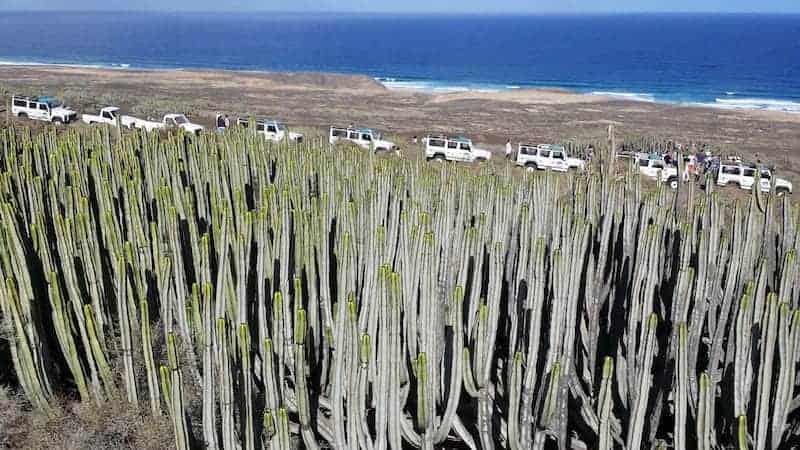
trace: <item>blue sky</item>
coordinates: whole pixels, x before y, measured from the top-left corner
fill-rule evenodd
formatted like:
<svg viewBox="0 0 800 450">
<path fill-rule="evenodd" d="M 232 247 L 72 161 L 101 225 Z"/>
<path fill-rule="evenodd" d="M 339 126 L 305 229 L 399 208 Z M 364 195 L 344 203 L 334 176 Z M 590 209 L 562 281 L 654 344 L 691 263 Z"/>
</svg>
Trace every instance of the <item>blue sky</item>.
<svg viewBox="0 0 800 450">
<path fill-rule="evenodd" d="M 319 12 L 330 11 L 353 12 L 440 12 L 461 13 L 470 12 L 507 13 L 536 13 L 559 12 L 575 13 L 588 12 L 699 12 L 800 12 L 800 0 L 559 0 L 262 0 L 71 0 L 67 2 L 60 0 L 0 0 L 0 10 L 131 10 L 210 11 L 251 11 L 255 10 L 278 11 L 300 11 Z"/>
</svg>

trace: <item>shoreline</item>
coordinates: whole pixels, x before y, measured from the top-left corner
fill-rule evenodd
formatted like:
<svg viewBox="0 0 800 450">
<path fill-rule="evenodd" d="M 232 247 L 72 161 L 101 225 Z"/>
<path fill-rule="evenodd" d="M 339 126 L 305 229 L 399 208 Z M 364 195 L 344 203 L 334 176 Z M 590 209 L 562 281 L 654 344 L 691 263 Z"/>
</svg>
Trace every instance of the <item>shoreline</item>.
<svg viewBox="0 0 800 450">
<path fill-rule="evenodd" d="M 265 69 L 247 69 L 204 67 L 142 67 L 124 63 L 53 63 L 34 61 L 19 61 L 0 59 L 0 67 L 26 67 L 90 69 L 143 72 L 209 72 L 246 73 L 270 75 L 331 75 L 349 77 L 369 77 L 390 91 L 430 94 L 502 94 L 508 92 L 524 93 L 528 91 L 586 96 L 590 98 L 600 97 L 602 101 L 626 101 L 695 108 L 708 108 L 724 110 L 774 112 L 800 115 L 800 100 L 784 98 L 741 96 L 736 92 L 725 92 L 711 102 L 699 99 L 684 101 L 664 99 L 653 93 L 628 91 L 618 88 L 605 88 L 600 86 L 585 90 L 555 85 L 532 85 L 505 83 L 411 79 L 398 76 L 375 76 L 366 74 L 318 71 L 285 71 Z"/>
</svg>

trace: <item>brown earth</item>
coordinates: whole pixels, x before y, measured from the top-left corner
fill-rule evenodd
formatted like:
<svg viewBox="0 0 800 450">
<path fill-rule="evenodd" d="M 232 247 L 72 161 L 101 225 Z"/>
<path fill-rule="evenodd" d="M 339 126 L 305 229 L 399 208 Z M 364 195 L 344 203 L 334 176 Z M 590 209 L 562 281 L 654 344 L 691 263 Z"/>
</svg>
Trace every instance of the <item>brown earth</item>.
<svg viewBox="0 0 800 450">
<path fill-rule="evenodd" d="M 499 152 L 506 140 L 556 142 L 573 139 L 604 138 L 608 124 L 614 123 L 619 133 L 657 137 L 676 141 L 709 143 L 720 153 L 736 153 L 748 158 L 775 164 L 779 175 L 800 180 L 800 114 L 760 111 L 728 110 L 630 101 L 551 89 L 530 89 L 499 92 L 468 92 L 433 94 L 414 91 L 390 90 L 366 76 L 298 73 L 266 73 L 194 70 L 152 71 L 43 66 L 0 66 L 0 93 L 47 94 L 59 96 L 79 112 L 95 112 L 99 107 L 114 104 L 135 115 L 155 117 L 169 112 L 185 112 L 199 123 L 211 126 L 215 112 L 224 111 L 232 117 L 251 115 L 275 117 L 296 128 L 325 130 L 331 124 L 354 124 L 379 128 L 403 142 L 412 136 L 430 133 L 463 133 Z"/>
</svg>

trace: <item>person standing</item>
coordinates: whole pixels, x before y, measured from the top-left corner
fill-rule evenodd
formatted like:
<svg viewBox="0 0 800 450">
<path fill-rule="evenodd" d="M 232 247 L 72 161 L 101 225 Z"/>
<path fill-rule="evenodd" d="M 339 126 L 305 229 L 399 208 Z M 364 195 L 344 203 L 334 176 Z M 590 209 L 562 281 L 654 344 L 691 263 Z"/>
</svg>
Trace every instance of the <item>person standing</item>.
<svg viewBox="0 0 800 450">
<path fill-rule="evenodd" d="M 513 150 L 512 146 L 511 141 L 512 140 L 508 139 L 506 144 L 505 151 L 505 155 L 506 159 L 511 159 L 511 157 Z"/>
</svg>

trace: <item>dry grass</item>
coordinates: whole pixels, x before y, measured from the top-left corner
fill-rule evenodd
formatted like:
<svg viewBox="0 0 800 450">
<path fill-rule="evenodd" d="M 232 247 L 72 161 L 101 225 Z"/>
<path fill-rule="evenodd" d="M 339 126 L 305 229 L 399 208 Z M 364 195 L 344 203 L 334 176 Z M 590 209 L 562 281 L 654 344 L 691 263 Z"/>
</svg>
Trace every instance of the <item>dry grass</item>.
<svg viewBox="0 0 800 450">
<path fill-rule="evenodd" d="M 100 405 L 75 403 L 69 403 L 56 408 L 52 416 L 33 410 L 22 400 L 4 388 L 0 390 L 0 447 L 5 448 L 80 450 L 125 449 L 159 450 L 174 447 L 171 425 L 167 416 L 156 417 L 150 416 L 119 399 L 112 399 Z"/>
</svg>

